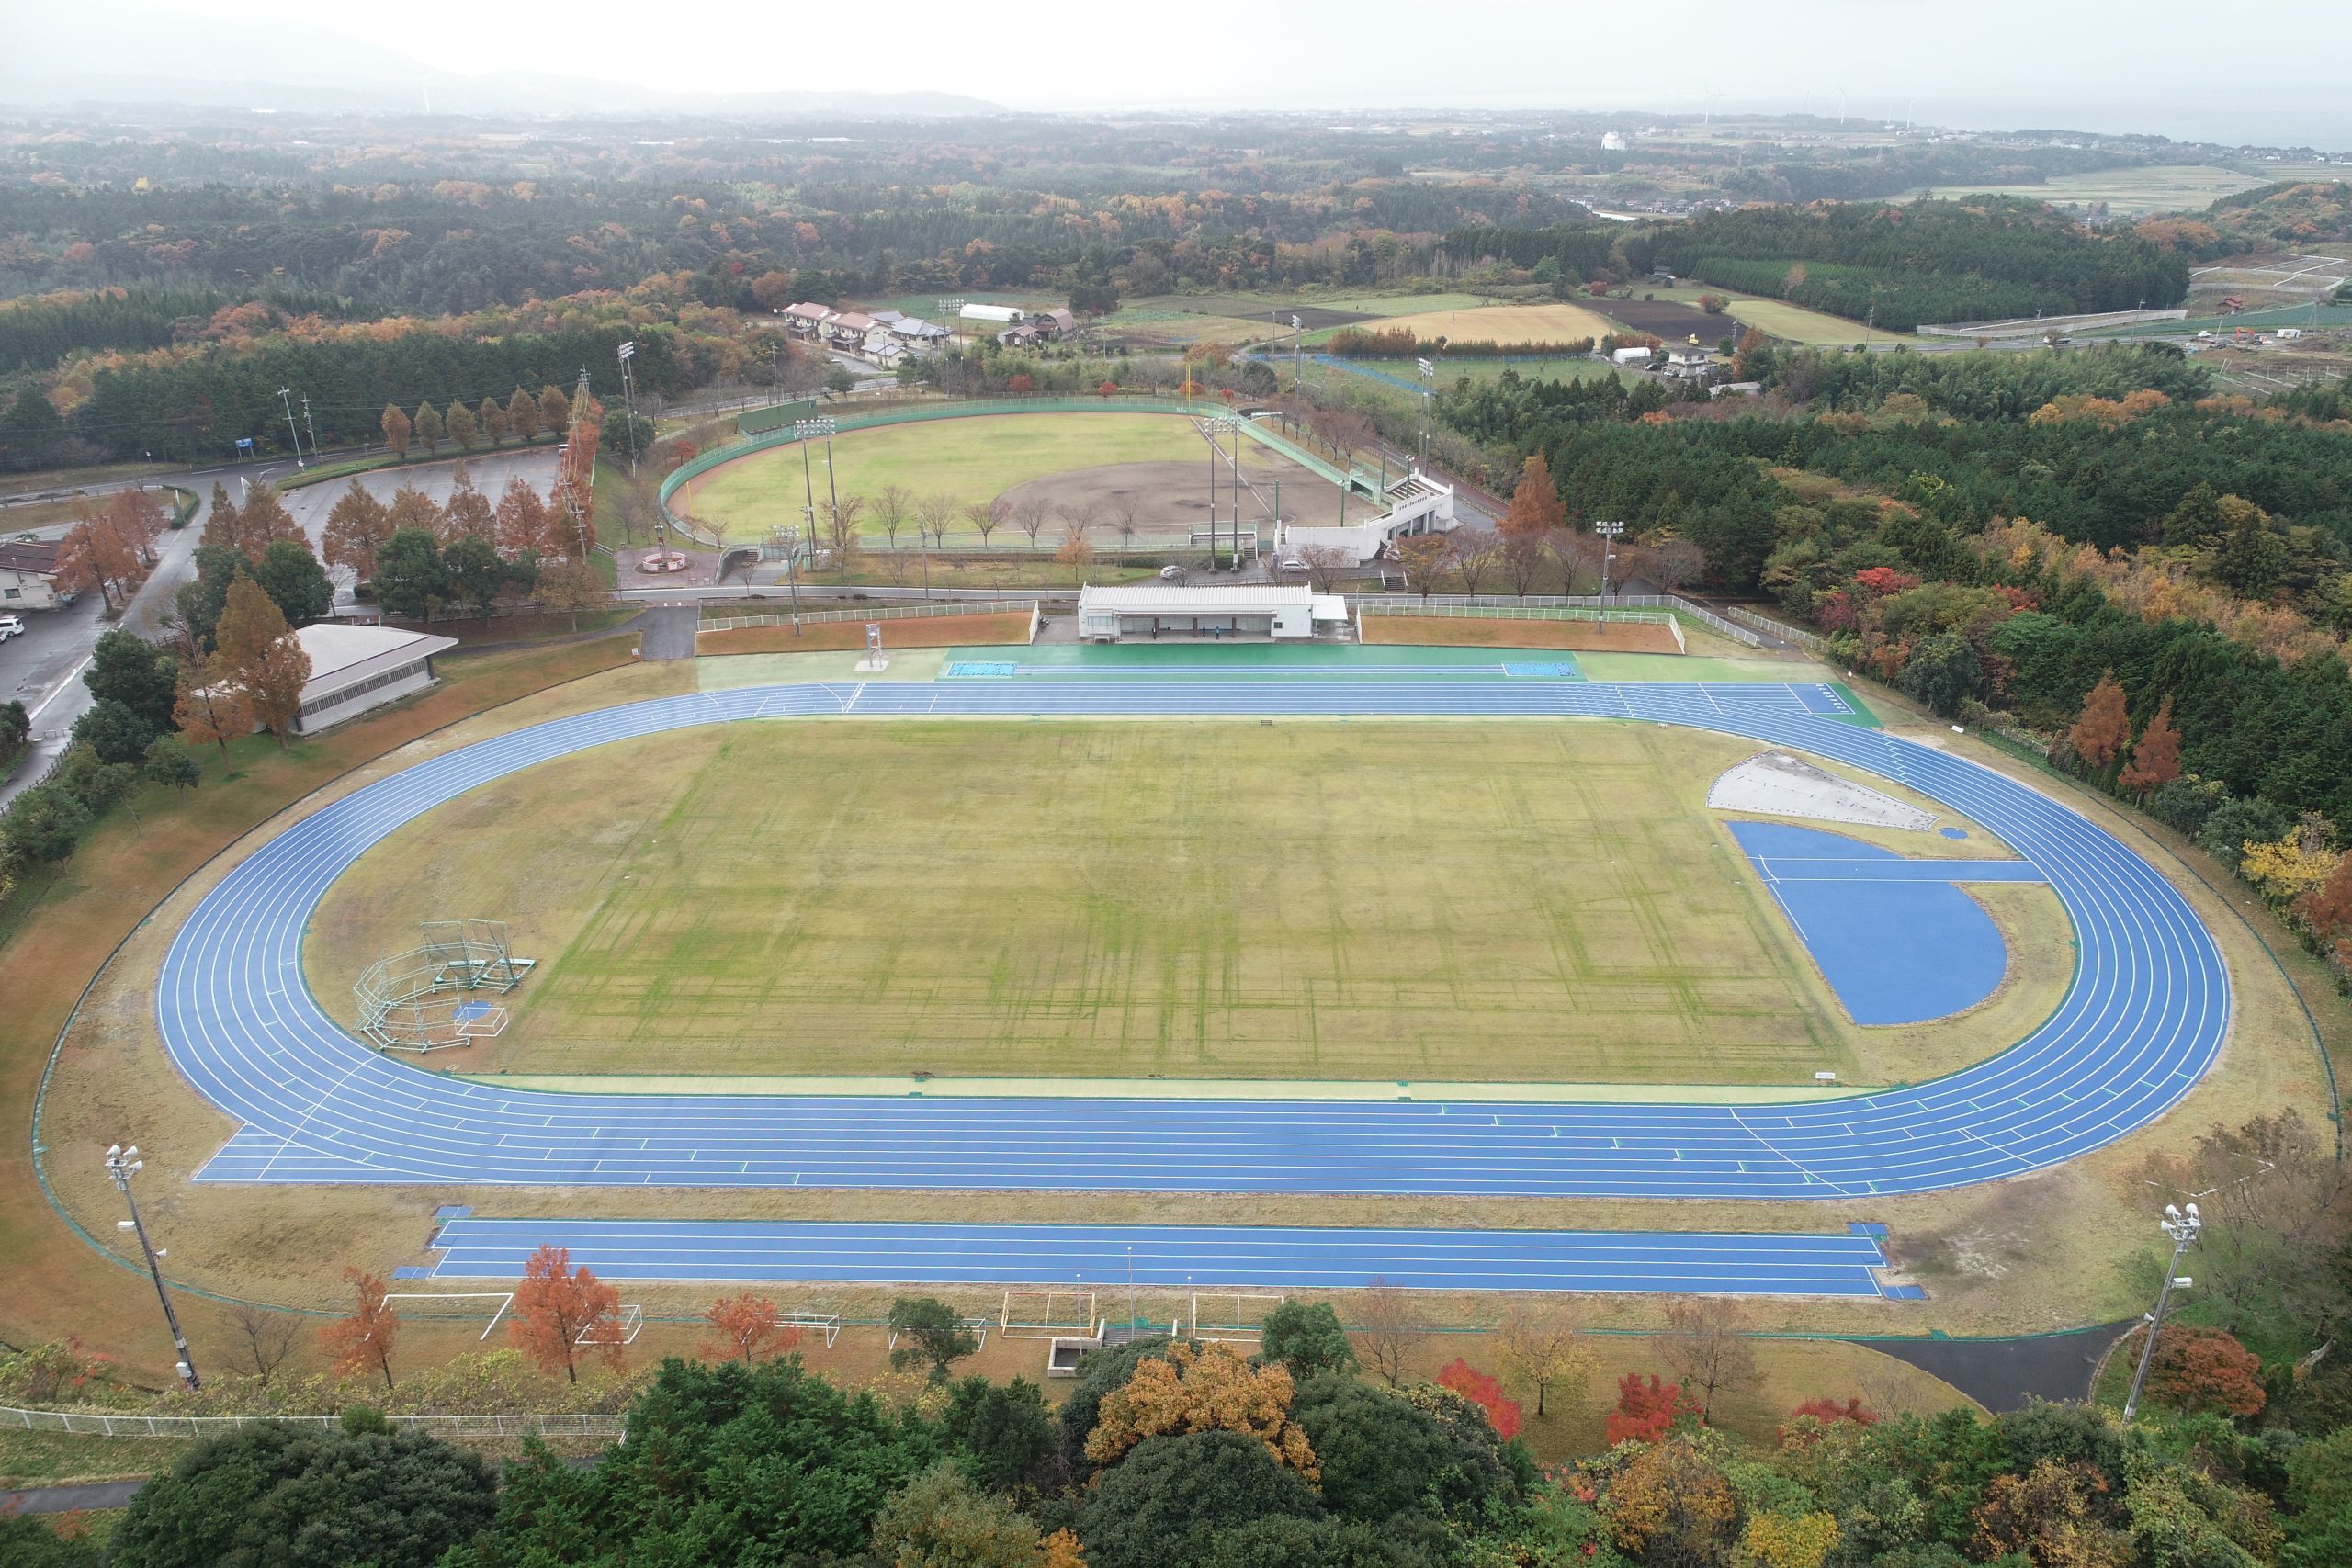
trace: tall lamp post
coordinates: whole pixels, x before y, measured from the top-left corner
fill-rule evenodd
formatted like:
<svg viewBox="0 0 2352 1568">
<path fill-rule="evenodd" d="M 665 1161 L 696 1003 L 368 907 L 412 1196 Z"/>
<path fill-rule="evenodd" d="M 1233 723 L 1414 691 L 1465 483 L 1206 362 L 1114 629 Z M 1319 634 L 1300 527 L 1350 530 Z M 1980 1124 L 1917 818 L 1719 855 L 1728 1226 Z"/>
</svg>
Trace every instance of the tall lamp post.
<svg viewBox="0 0 2352 1568">
<path fill-rule="evenodd" d="M 1600 521 L 1594 524 L 1594 532 L 1602 537 L 1604 542 L 1604 552 L 1601 574 L 1600 595 L 1602 603 L 1598 611 L 1600 625 L 1605 626 L 1605 616 L 1610 592 L 1610 570 L 1614 539 L 1622 535 L 1625 525 L 1621 521 Z"/>
<path fill-rule="evenodd" d="M 1420 383 L 1421 414 L 1418 448 L 1418 465 L 1427 469 L 1431 403 L 1436 367 L 1429 358 L 1419 358 L 1417 363 Z"/>
<path fill-rule="evenodd" d="M 110 1145 L 105 1156 L 107 1174 L 125 1199 L 130 1218 L 118 1223 L 118 1228 L 136 1235 L 165 1318 L 177 1356 L 175 1371 L 191 1391 L 199 1390 L 201 1383 L 160 1270 L 160 1261 L 166 1253 L 151 1246 L 130 1189 L 130 1179 L 144 1167 L 137 1146 Z"/>
<path fill-rule="evenodd" d="M 633 394 L 633 367 L 631 362 L 637 348 L 632 340 L 621 343 L 616 350 L 624 382 L 625 407 L 629 437 L 630 468 L 634 475 L 638 461 Z"/>
<path fill-rule="evenodd" d="M 297 457 L 298 470 L 306 467 L 302 456 L 302 444 L 292 409 L 290 388 L 282 386 L 278 390 L 285 411 L 294 454 Z"/>
<path fill-rule="evenodd" d="M 1235 444 L 1238 453 L 1238 436 L 1235 419 L 1228 415 L 1216 415 L 1203 421 L 1210 446 L 1210 537 L 1209 546 L 1210 570 L 1218 570 L 1218 544 L 1216 503 L 1216 489 L 1219 459 L 1222 456 L 1217 446 L 1217 436 L 1224 434 Z M 1237 570 L 1240 568 L 1238 536 L 1239 516 L 1238 472 L 1233 485 L 1234 562 Z"/>
<path fill-rule="evenodd" d="M 2196 1203 L 2188 1202 L 2184 1209 L 2167 1204 L 2160 1226 L 2175 1244 L 2166 1273 L 2153 1313 L 2147 1315 L 2148 1334 L 2123 1410 L 2123 1418 L 2128 1422 L 2133 1419 L 2152 1362 L 2153 1354 L 2168 1304 L 2169 1295 L 2176 1287 L 2187 1287 L 2190 1280 L 2178 1275 L 2181 1257 L 2201 1232 L 2201 1216 Z"/>
</svg>

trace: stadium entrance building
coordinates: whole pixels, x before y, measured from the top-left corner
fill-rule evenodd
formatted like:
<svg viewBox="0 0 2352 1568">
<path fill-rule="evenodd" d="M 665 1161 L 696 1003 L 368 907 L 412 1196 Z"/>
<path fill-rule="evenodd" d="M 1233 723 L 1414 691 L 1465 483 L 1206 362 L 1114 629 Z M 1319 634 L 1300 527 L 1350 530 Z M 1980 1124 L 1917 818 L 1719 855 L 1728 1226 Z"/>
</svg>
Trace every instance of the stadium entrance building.
<svg viewBox="0 0 2352 1568">
<path fill-rule="evenodd" d="M 1317 595 L 1305 586 L 1179 587 L 1156 585 L 1102 587 L 1089 585 L 1080 590 L 1078 633 L 1083 641 L 1106 643 L 1164 640 L 1304 640 L 1316 637 L 1318 626 L 1347 623 L 1344 598 Z"/>
</svg>

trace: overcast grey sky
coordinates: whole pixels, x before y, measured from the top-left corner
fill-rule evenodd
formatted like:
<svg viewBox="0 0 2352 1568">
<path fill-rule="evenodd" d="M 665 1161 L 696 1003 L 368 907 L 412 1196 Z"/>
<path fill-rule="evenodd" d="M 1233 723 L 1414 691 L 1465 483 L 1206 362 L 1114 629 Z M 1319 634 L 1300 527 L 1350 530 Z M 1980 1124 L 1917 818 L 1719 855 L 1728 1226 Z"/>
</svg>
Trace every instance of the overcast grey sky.
<svg viewBox="0 0 2352 1568">
<path fill-rule="evenodd" d="M 703 0 L 673 8 L 637 0 L 408 0 L 335 6 L 307 0 L 149 0 L 196 18 L 266 27 L 272 18 L 348 32 L 378 49 L 390 75 L 407 59 L 465 73 L 514 68 L 674 88 L 860 87 L 961 91 L 1019 107 L 1700 107 L 1815 110 L 1969 126 L 2053 125 L 2217 139 L 2312 142 L 2352 152 L 2352 6 L 2342 0 L 2280 0 L 2245 10 L 2167 0 L 1681 0 L 1652 6 L 1570 0 L 1033 0 L 1000 8 L 961 0 L 898 0 L 878 6 L 811 6 L 781 0 Z M 0 12 L 52 13 L 51 0 L 0 0 Z"/>
</svg>

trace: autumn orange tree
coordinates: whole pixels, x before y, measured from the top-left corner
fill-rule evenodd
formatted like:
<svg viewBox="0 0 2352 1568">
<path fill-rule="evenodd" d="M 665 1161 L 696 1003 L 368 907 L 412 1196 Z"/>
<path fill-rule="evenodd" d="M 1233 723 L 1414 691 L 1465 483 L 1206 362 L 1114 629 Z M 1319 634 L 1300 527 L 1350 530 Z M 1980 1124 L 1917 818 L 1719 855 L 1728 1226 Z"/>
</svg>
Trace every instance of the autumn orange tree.
<svg viewBox="0 0 2352 1568">
<path fill-rule="evenodd" d="M 706 1357 L 733 1359 L 739 1356 L 749 1366 L 764 1355 L 787 1353 L 798 1347 L 804 1337 L 802 1329 L 786 1324 L 773 1300 L 747 1294 L 718 1300 L 704 1315 L 713 1331 L 698 1348 Z"/>
<path fill-rule="evenodd" d="M 1685 1437 L 1655 1443 L 1634 1457 L 1610 1483 L 1607 1513 L 1620 1547 L 1644 1562 L 1709 1563 L 1726 1562 L 1738 1515 L 1737 1498 L 1725 1476 Z"/>
<path fill-rule="evenodd" d="M 181 666 L 172 723 L 187 741 L 194 745 L 216 744 L 226 760 L 229 741 L 251 733 L 255 722 L 252 702 L 218 654 L 197 663 Z"/>
<path fill-rule="evenodd" d="M 251 705 L 252 717 L 277 736 L 282 750 L 287 746 L 300 715 L 302 688 L 311 676 L 311 660 L 278 609 L 258 583 L 241 575 L 230 583 L 216 634 L 216 664 L 221 677 L 240 689 Z"/>
<path fill-rule="evenodd" d="M 1289 1416 L 1295 1388 L 1287 1369 L 1276 1364 L 1257 1369 L 1233 1346 L 1214 1342 L 1200 1347 L 1179 1340 L 1162 1355 L 1139 1360 L 1128 1383 L 1102 1398 L 1097 1424 L 1085 1444 L 1085 1456 L 1098 1466 L 1108 1466 L 1148 1438 L 1216 1431 L 1234 1432 L 1261 1441 L 1276 1461 L 1312 1481 L 1319 1478 L 1319 1467 L 1308 1438 Z"/>
<path fill-rule="evenodd" d="M 508 400 L 504 412 L 508 425 L 521 443 L 527 445 L 537 437 L 541 428 L 540 412 L 536 400 L 518 386 Z"/>
<path fill-rule="evenodd" d="M 377 553 L 394 529 L 387 508 L 356 477 L 329 512 L 322 536 L 323 558 L 327 565 L 346 567 L 364 581 L 374 575 Z"/>
<path fill-rule="evenodd" d="M 495 541 L 501 552 L 510 557 L 535 550 L 550 557 L 568 553 L 558 539 L 550 539 L 548 529 L 548 509 L 536 490 L 518 476 L 509 479 L 495 507 Z"/>
<path fill-rule="evenodd" d="M 388 404 L 382 413 L 379 423 L 386 444 L 397 459 L 404 460 L 409 451 L 413 434 L 412 423 L 406 413 L 396 406 Z"/>
<path fill-rule="evenodd" d="M 138 550 L 123 537 L 109 516 L 94 511 L 85 513 L 66 534 L 56 558 L 56 580 L 60 587 L 74 592 L 97 591 L 110 609 L 127 602 L 144 574 Z"/>
<path fill-rule="evenodd" d="M 345 1268 L 343 1278 L 354 1288 L 356 1299 L 353 1314 L 321 1329 L 322 1346 L 337 1375 L 347 1376 L 380 1373 L 389 1391 L 395 1385 L 389 1363 L 401 1321 L 386 1301 L 387 1287 L 382 1280 L 356 1268 Z"/>
<path fill-rule="evenodd" d="M 2222 1329 L 2176 1325 L 2166 1325 L 2159 1334 L 2150 1365 L 2149 1392 L 2158 1401 L 2192 1415 L 2216 1411 L 2237 1416 L 2258 1415 L 2267 1402 L 2259 1359 L 2233 1336 Z"/>
<path fill-rule="evenodd" d="M 551 1376 L 560 1371 L 576 1384 L 579 1361 L 584 1352 L 616 1370 L 622 1364 L 625 1349 L 616 1332 L 619 1298 L 617 1288 L 598 1280 L 587 1267 L 572 1268 L 567 1248 L 544 1244 L 531 1255 L 514 1294 L 510 1319 L 510 1340 Z"/>
<path fill-rule="evenodd" d="M 2131 738 L 2125 693 L 2110 670 L 2105 672 L 2087 698 L 2067 738 L 2076 754 L 2095 771 L 2104 769 L 2113 762 Z"/>
<path fill-rule="evenodd" d="M 2121 1561 L 2120 1553 L 2106 1549 L 2113 1537 L 2101 1517 L 2099 1500 L 2109 1488 L 2102 1473 L 2088 1462 L 2065 1463 L 2054 1458 L 2043 1458 L 2024 1475 L 2004 1474 L 1993 1478 L 1974 1516 L 1976 1551 L 1986 1560 L 2012 1552 L 2036 1564 L 2079 1565 L 2088 1568 Z"/>
<path fill-rule="evenodd" d="M 1522 474 L 1499 528 L 1507 541 L 1538 544 L 1554 530 L 1566 526 L 1566 513 L 1544 457 L 1539 451 L 1526 457 Z"/>
<path fill-rule="evenodd" d="M 2167 692 L 2132 752 L 2131 760 L 2119 773 L 2119 783 L 2140 799 L 2178 777 L 2181 739 L 2172 718 L 2172 695 Z"/>
</svg>

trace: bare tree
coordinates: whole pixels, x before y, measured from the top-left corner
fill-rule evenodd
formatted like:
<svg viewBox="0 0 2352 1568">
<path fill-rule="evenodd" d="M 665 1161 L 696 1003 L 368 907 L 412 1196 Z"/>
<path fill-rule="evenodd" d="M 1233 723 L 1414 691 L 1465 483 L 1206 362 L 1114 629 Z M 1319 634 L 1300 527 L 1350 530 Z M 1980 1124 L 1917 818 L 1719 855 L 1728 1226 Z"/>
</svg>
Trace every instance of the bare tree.
<svg viewBox="0 0 2352 1568">
<path fill-rule="evenodd" d="M 945 528 L 954 521 L 959 505 L 953 495 L 945 492 L 936 492 L 922 498 L 917 504 L 917 514 L 920 525 L 928 531 L 938 547 L 944 547 Z"/>
<path fill-rule="evenodd" d="M 1353 552 L 1343 547 L 1318 544 L 1306 546 L 1298 550 L 1298 559 L 1307 567 L 1312 583 L 1317 592 L 1329 593 L 1332 591 L 1340 572 L 1352 569 L 1358 565 Z"/>
<path fill-rule="evenodd" d="M 885 533 L 895 553 L 897 536 L 914 515 L 914 499 L 911 491 L 903 486 L 894 484 L 884 487 L 872 500 L 873 519 Z"/>
<path fill-rule="evenodd" d="M 2343 1280 L 2328 1260 L 2335 1256 L 2342 1212 L 2352 1194 L 2352 1171 L 2335 1158 L 2328 1136 L 2289 1107 L 2233 1128 L 2215 1123 L 2181 1155 L 2151 1156 L 2143 1172 L 2157 1202 L 2198 1201 L 2204 1223 L 2197 1245 L 2199 1297 L 2222 1308 L 2223 1327 L 2234 1331 L 2245 1316 L 2281 1303 L 2318 1323 L 2346 1316 Z"/>
<path fill-rule="evenodd" d="M 1123 561 L 1132 551 L 1135 537 L 1139 528 L 1140 502 L 1137 495 L 1128 491 L 1120 491 L 1114 494 L 1110 504 L 1113 525 L 1121 538 Z"/>
<path fill-rule="evenodd" d="M 1494 569 L 1501 551 L 1501 540 L 1493 529 L 1483 527 L 1456 529 L 1452 536 L 1452 558 L 1454 570 L 1460 577 L 1465 592 L 1474 596 L 1478 593 L 1480 581 Z"/>
<path fill-rule="evenodd" d="M 1650 552 L 1646 576 L 1671 593 L 1704 575 L 1707 564 L 1705 553 L 1701 547 L 1686 539 L 1676 538 L 1665 541 Z"/>
<path fill-rule="evenodd" d="M 1515 595 L 1522 599 L 1533 589 L 1549 558 L 1537 536 L 1521 536 L 1505 538 L 1500 552 L 1500 569 Z"/>
<path fill-rule="evenodd" d="M 860 518 L 866 505 L 865 498 L 853 494 L 827 506 L 824 512 L 828 544 L 832 547 L 838 559 L 845 561 L 854 549 Z"/>
<path fill-rule="evenodd" d="M 1688 1298 L 1677 1300 L 1666 1308 L 1667 1330 L 1657 1337 L 1661 1357 L 1686 1390 L 1698 1399 L 1702 1421 L 1708 1418 L 1718 1395 L 1741 1391 L 1754 1383 L 1758 1373 L 1754 1351 L 1744 1333 L 1745 1316 L 1731 1302 L 1722 1298 Z"/>
<path fill-rule="evenodd" d="M 1031 497 L 1023 500 L 1012 509 L 1012 517 L 1016 526 L 1025 535 L 1032 547 L 1035 547 L 1040 533 L 1048 517 L 1048 504 L 1040 498 Z"/>
<path fill-rule="evenodd" d="M 1537 1416 L 1544 1416 L 1547 1393 L 1557 1384 L 1578 1388 L 1589 1379 L 1597 1362 L 1565 1305 L 1555 1298 L 1536 1298 L 1535 1303 L 1514 1304 L 1496 1329 L 1496 1347 L 1501 1379 L 1513 1389 L 1534 1391 Z"/>
<path fill-rule="evenodd" d="M 228 1309 L 232 1364 L 255 1377 L 261 1388 L 266 1391 L 274 1375 L 290 1359 L 302 1321 L 293 1313 L 274 1311 L 257 1304 L 239 1303 Z"/>
<path fill-rule="evenodd" d="M 1066 539 L 1084 539 L 1095 520 L 1091 503 L 1077 502 L 1066 502 L 1056 504 L 1053 509 L 1054 517 L 1060 524 Z"/>
<path fill-rule="evenodd" d="M 1375 1276 L 1360 1299 L 1358 1336 L 1365 1360 L 1393 1389 L 1398 1387 L 1410 1357 L 1427 1335 L 1427 1331 L 1414 1323 L 1407 1292 Z"/>
<path fill-rule="evenodd" d="M 1001 498 L 968 502 L 962 510 L 962 515 L 978 532 L 984 550 L 993 532 L 1008 519 L 1010 507 Z"/>
<path fill-rule="evenodd" d="M 1577 583 L 1580 575 L 1598 575 L 1598 537 L 1566 527 L 1553 529 L 1544 536 L 1543 545 L 1559 571 L 1563 595 L 1574 595 L 1577 592 Z"/>
</svg>

